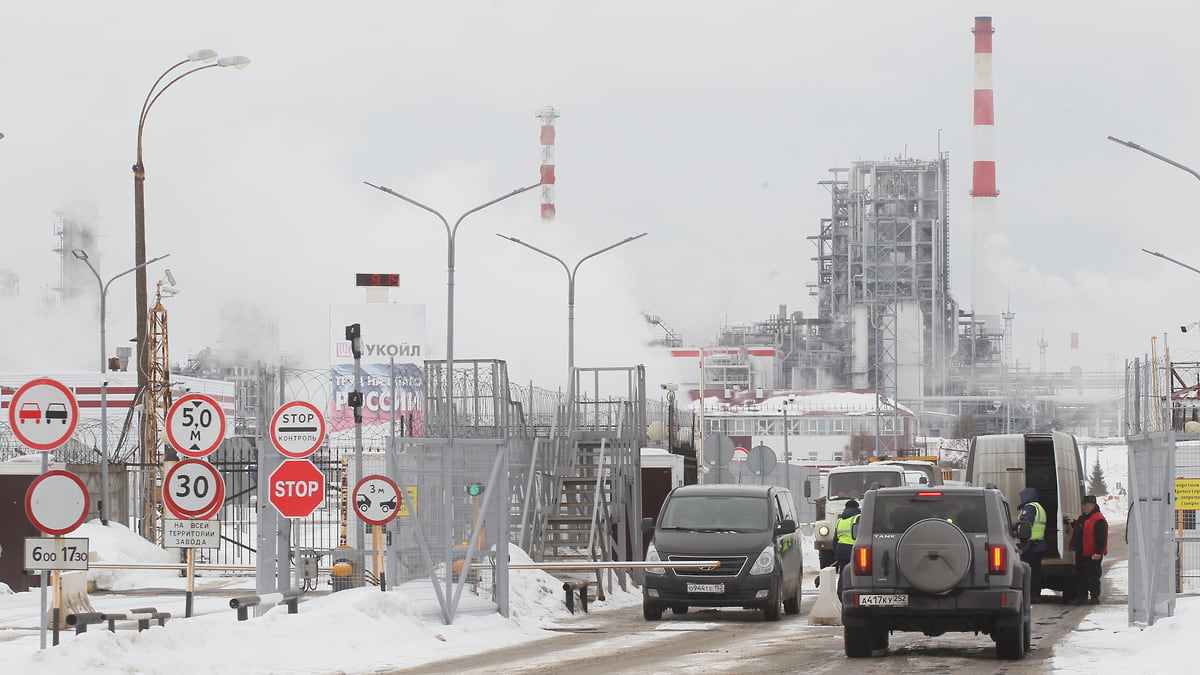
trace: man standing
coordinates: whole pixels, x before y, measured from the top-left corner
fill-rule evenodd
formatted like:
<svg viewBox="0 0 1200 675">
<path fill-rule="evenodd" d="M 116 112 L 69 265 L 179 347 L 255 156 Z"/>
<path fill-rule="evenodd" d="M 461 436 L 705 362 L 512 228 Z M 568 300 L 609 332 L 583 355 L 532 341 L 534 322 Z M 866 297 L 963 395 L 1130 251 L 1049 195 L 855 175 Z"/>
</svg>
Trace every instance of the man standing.
<svg viewBox="0 0 1200 675">
<path fill-rule="evenodd" d="M 1107 554 L 1108 527 L 1106 519 L 1099 510 L 1095 495 L 1088 495 L 1083 498 L 1082 515 L 1075 521 L 1070 547 L 1075 553 L 1080 576 L 1080 594 L 1078 603 L 1099 604 L 1102 557 Z"/>
<path fill-rule="evenodd" d="M 840 600 L 843 585 L 841 576 L 843 569 L 850 561 L 852 557 L 857 525 L 861 514 L 858 502 L 851 498 L 846 503 L 843 511 L 836 522 L 835 528 L 835 564 L 838 574 L 838 596 Z"/>
<path fill-rule="evenodd" d="M 1041 602 L 1042 579 L 1042 560 L 1049 548 L 1048 544 L 1045 539 L 1047 518 L 1045 509 L 1038 501 L 1038 494 L 1036 488 L 1026 487 L 1019 494 L 1021 501 L 1020 511 L 1018 522 L 1027 522 L 1031 524 L 1031 538 L 1022 546 L 1021 560 L 1029 564 L 1031 569 L 1031 602 L 1036 603 Z"/>
</svg>

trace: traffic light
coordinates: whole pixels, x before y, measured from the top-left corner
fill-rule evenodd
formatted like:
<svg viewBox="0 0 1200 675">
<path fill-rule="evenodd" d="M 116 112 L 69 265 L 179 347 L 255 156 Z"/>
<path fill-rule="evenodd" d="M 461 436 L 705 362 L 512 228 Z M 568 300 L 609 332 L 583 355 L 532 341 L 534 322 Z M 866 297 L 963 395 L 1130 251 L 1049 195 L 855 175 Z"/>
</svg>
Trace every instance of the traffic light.
<svg viewBox="0 0 1200 675">
<path fill-rule="evenodd" d="M 481 483 L 477 482 L 473 482 L 467 486 L 467 492 L 469 496 L 476 497 L 481 495 L 483 491 L 484 487 Z"/>
</svg>

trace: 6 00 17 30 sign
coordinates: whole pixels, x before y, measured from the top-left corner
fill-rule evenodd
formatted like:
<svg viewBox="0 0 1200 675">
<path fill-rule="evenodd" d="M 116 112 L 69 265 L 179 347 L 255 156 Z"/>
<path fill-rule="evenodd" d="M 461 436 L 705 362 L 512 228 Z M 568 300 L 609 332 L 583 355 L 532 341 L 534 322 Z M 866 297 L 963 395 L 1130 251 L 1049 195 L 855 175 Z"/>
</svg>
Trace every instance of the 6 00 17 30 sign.
<svg viewBox="0 0 1200 675">
<path fill-rule="evenodd" d="M 42 571 L 61 570 L 88 570 L 88 538 L 25 538 L 25 569 Z"/>
</svg>

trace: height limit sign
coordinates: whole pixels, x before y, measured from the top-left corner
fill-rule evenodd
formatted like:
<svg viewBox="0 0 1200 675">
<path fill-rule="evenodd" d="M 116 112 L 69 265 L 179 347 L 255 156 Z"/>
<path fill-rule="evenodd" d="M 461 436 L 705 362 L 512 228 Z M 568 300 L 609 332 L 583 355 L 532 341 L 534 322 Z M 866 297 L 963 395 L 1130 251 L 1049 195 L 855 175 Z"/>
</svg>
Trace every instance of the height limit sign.
<svg viewBox="0 0 1200 675">
<path fill-rule="evenodd" d="M 226 427 L 225 413 L 213 398 L 202 394 L 188 394 L 174 403 L 168 412 L 165 424 L 169 441 L 180 454 L 192 458 L 203 458 L 216 449 L 224 439 Z"/>
</svg>

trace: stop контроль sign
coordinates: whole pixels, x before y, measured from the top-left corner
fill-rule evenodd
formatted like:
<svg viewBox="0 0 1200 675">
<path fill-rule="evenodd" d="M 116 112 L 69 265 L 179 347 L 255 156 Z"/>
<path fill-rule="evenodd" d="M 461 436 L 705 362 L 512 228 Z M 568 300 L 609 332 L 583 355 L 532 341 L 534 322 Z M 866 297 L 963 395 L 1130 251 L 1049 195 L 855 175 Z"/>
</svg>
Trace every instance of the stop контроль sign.
<svg viewBox="0 0 1200 675">
<path fill-rule="evenodd" d="M 290 458 L 297 459 L 307 457 L 319 448 L 325 437 L 326 425 L 324 417 L 316 407 L 304 401 L 292 401 L 281 406 L 272 418 L 270 428 L 270 437 L 273 444 L 280 453 Z"/>
<path fill-rule="evenodd" d="M 289 518 L 307 517 L 323 502 L 325 489 L 325 476 L 310 460 L 288 460 L 271 473 L 268 484 L 270 501 L 282 516 Z"/>
</svg>

